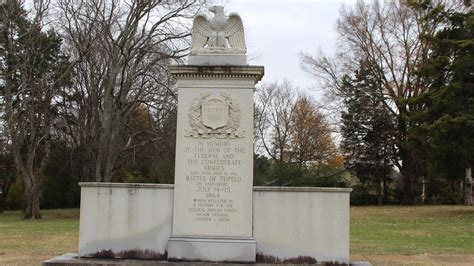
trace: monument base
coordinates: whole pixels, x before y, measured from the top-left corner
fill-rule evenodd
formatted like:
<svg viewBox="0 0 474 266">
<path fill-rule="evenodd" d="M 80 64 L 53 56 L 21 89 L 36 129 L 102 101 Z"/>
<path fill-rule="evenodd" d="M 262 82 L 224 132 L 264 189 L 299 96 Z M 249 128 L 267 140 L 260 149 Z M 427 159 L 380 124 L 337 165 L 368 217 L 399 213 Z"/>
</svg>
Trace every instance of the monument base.
<svg viewBox="0 0 474 266">
<path fill-rule="evenodd" d="M 227 238 L 183 237 L 171 237 L 168 242 L 168 260 L 193 261 L 233 262 L 256 262 L 256 241 L 251 238 Z"/>
<path fill-rule="evenodd" d="M 271 261 L 297 261 L 301 258 L 334 265 L 349 264 L 349 202 L 350 188 L 269 187 L 254 187 L 252 197 L 253 214 L 252 227 L 253 236 L 247 236 L 246 240 L 255 240 L 257 244 L 257 262 L 264 263 Z M 169 238 L 189 236 L 184 234 L 180 235 L 172 233 L 172 216 L 174 185 L 118 183 L 81 183 L 81 205 L 79 247 L 79 255 L 85 257 L 103 257 L 127 259 L 141 258 L 146 259 L 166 258 L 170 251 Z M 251 258 L 255 258 L 254 252 Z M 189 265 L 195 265 L 194 261 Z"/>
<path fill-rule="evenodd" d="M 66 253 L 66 254 L 59 256 L 53 258 L 43 262 L 41 266 L 77 266 L 81 265 L 88 266 L 88 265 L 95 266 L 121 266 L 125 265 L 130 266 L 142 266 L 146 265 L 155 266 L 159 265 L 170 266 L 190 265 L 193 266 L 197 265 L 204 266 L 236 266 L 240 265 L 244 266 L 266 264 L 265 262 L 249 263 L 229 263 L 225 262 L 221 263 L 215 262 L 210 263 L 208 262 L 173 262 L 161 260 L 148 260 L 126 259 L 114 259 L 92 258 L 80 258 L 77 253 Z M 362 266 L 373 266 L 369 261 L 355 261 L 347 264 L 327 263 L 322 262 L 313 264 L 309 263 L 305 263 L 305 265 L 339 265 Z"/>
<path fill-rule="evenodd" d="M 247 65 L 247 57 L 243 54 L 211 54 L 213 55 L 207 54 L 197 54 L 195 55 L 190 55 L 188 58 L 188 65 L 211 65 L 215 66 L 230 65 Z"/>
</svg>

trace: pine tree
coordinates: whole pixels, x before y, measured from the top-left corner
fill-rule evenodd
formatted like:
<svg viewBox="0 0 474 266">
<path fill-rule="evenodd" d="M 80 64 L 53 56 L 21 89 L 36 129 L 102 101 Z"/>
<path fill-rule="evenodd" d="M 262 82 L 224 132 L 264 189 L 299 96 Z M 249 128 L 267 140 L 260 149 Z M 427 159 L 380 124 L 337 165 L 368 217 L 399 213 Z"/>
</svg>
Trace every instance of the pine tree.
<svg viewBox="0 0 474 266">
<path fill-rule="evenodd" d="M 415 136 L 420 139 L 426 151 L 429 173 L 433 177 L 442 177 L 454 190 L 454 183 L 462 181 L 464 174 L 474 168 L 474 13 L 468 0 L 463 6 L 453 9 L 449 9 L 439 4 L 434 5 L 426 1 L 421 3 L 415 3 L 414 7 L 425 11 L 426 15 L 424 19 L 427 25 L 440 22 L 445 26 L 433 36 L 426 36 L 426 40 L 432 45 L 432 50 L 428 61 L 420 67 L 419 75 L 431 81 L 428 93 L 415 99 L 418 104 L 422 104 L 423 108 L 418 112 L 413 114 L 411 119 L 420 126 Z M 472 191 L 469 180 L 465 181 L 466 192 Z M 466 204 L 473 204 L 469 201 L 473 196 L 465 195 Z"/>
<path fill-rule="evenodd" d="M 361 182 L 371 184 L 376 190 L 378 205 L 383 204 L 383 198 L 387 196 L 387 189 L 389 181 L 389 175 L 394 158 L 395 150 L 393 145 L 394 133 L 394 117 L 389 112 L 384 103 L 381 87 L 376 78 L 370 74 L 365 63 L 361 63 L 361 67 L 356 73 L 354 79 L 346 76 L 343 81 L 347 96 L 344 101 L 346 110 L 342 114 L 342 122 L 341 131 L 343 139 L 342 146 L 346 160 L 345 164 L 347 169 L 354 173 Z"/>
</svg>

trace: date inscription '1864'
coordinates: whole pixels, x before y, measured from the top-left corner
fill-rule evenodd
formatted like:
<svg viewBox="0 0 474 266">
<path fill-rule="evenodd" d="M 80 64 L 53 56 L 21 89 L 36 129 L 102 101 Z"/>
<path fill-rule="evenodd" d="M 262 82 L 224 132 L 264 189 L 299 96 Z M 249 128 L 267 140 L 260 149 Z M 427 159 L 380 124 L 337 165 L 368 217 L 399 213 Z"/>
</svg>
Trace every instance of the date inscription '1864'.
<svg viewBox="0 0 474 266">
<path fill-rule="evenodd" d="M 242 166 L 242 156 L 247 152 L 244 148 L 234 147 L 230 140 L 205 140 L 201 141 L 197 141 L 195 146 L 183 147 L 183 152 L 186 158 L 187 169 L 191 169 L 186 173 L 185 182 L 194 188 L 194 196 L 188 204 L 189 208 L 188 211 L 194 214 L 195 221 L 216 221 L 223 222 L 230 221 L 234 215 L 238 214 L 238 210 L 234 204 L 234 196 L 239 196 L 232 193 L 235 187 L 240 185 L 243 177 L 239 175 L 238 168 Z"/>
</svg>

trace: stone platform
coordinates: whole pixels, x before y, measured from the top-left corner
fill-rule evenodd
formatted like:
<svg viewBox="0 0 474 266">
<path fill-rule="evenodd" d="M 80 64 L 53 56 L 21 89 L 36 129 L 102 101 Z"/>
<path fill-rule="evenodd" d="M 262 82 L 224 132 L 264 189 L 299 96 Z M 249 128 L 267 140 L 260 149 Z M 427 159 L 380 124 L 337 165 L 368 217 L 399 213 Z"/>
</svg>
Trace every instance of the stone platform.
<svg viewBox="0 0 474 266">
<path fill-rule="evenodd" d="M 256 262 L 305 261 L 332 262 L 336 264 L 349 264 L 349 194 L 352 189 L 334 188 L 253 187 L 252 200 L 252 231 L 256 246 Z M 172 247 L 173 241 L 169 241 L 172 236 L 173 185 L 145 184 L 87 183 L 81 183 L 81 195 L 79 253 L 81 257 L 98 258 L 145 259 L 158 260 L 175 257 L 170 253 L 170 242 Z M 196 257 L 176 256 L 194 261 Z M 239 258 L 238 262 L 247 261 Z M 204 260 L 211 260 L 206 256 Z"/>
<path fill-rule="evenodd" d="M 120 265 L 118 266 L 125 265 L 137 266 L 140 265 L 164 265 L 168 266 L 181 265 L 217 266 L 224 265 L 276 265 L 271 263 L 227 263 L 205 262 L 174 262 L 154 260 L 134 260 L 128 259 L 124 260 L 116 259 L 83 258 L 79 258 L 77 253 L 66 253 L 66 254 L 51 259 L 43 262 L 42 266 L 57 266 L 62 265 L 69 266 L 92 265 L 104 265 L 111 266 Z M 348 265 L 358 266 L 370 266 L 373 265 L 369 262 L 352 262 Z M 329 265 L 324 263 L 316 263 L 312 264 L 308 263 L 303 263 L 306 265 Z M 290 265 L 294 263 L 286 263 L 283 265 Z M 339 265 L 337 264 L 329 264 L 332 265 Z M 342 265 L 346 265 L 348 264 L 339 264 Z"/>
</svg>

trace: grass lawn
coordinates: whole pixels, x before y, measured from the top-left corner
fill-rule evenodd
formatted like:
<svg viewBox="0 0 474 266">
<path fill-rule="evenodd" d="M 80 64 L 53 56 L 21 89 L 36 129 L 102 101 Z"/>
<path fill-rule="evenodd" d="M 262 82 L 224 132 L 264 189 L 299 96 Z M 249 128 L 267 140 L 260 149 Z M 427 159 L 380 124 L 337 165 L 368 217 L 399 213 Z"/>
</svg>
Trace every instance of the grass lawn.
<svg viewBox="0 0 474 266">
<path fill-rule="evenodd" d="M 408 255 L 429 253 L 434 254 L 450 254 L 457 253 L 474 254 L 474 207 L 458 206 L 417 206 L 411 207 L 390 206 L 386 207 L 351 207 L 350 254 L 403 254 Z"/>
<path fill-rule="evenodd" d="M 79 218 L 79 209 L 66 209 L 64 210 L 46 210 L 42 211 L 43 219 L 39 220 L 20 220 L 20 211 L 8 211 L 0 214 L 0 265 L 40 265 L 41 262 L 55 256 L 69 252 L 77 252 L 78 242 Z"/>
<path fill-rule="evenodd" d="M 412 207 L 396 206 L 386 207 L 351 207 L 351 259 L 366 259 L 376 262 L 395 262 L 406 258 L 408 264 L 432 264 L 432 262 L 443 264 L 449 264 L 454 261 L 470 263 L 474 258 L 474 207 L 456 206 L 418 206 Z M 66 210 L 43 210 L 43 220 L 30 221 L 20 220 L 20 212 L 16 211 L 0 214 L 0 265 L 10 264 L 21 265 L 36 265 L 49 258 L 69 252 L 77 252 L 79 219 L 79 212 L 76 208 Z M 426 256 L 430 254 L 437 256 L 444 256 L 448 261 L 437 261 L 437 257 L 426 260 L 416 261 L 419 255 Z"/>
</svg>

